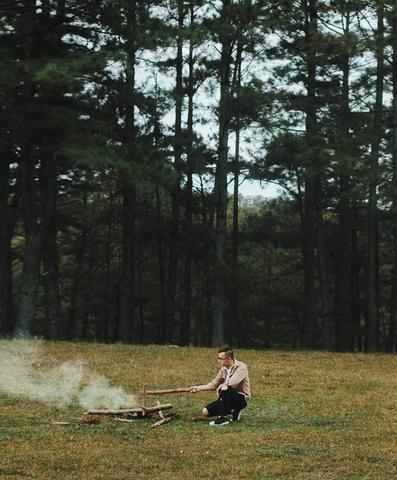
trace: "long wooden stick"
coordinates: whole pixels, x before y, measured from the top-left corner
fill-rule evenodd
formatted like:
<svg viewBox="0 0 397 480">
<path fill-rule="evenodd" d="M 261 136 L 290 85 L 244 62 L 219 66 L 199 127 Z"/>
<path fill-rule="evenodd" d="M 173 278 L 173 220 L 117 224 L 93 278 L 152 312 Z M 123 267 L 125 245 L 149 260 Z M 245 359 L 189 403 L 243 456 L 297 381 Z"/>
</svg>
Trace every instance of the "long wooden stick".
<svg viewBox="0 0 397 480">
<path fill-rule="evenodd" d="M 141 393 L 142 395 L 141 400 L 142 416 L 145 416 L 146 414 L 146 385 L 147 384 L 143 383 L 143 387 Z"/>
<path fill-rule="evenodd" d="M 183 393 L 190 392 L 190 387 L 186 388 L 178 388 L 172 389 L 152 390 L 146 390 L 141 392 L 142 394 L 145 393 L 145 395 L 153 395 L 162 394 L 179 393 Z"/>
<path fill-rule="evenodd" d="M 107 415 L 128 414 L 133 414 L 135 413 L 142 414 L 142 408 L 132 408 L 130 409 L 109 409 L 91 410 L 85 413 L 88 414 L 98 415 L 101 414 Z M 152 407 L 147 407 L 144 409 L 146 414 L 154 412 L 161 410 L 164 410 L 173 408 L 172 404 L 167 403 Z"/>
</svg>

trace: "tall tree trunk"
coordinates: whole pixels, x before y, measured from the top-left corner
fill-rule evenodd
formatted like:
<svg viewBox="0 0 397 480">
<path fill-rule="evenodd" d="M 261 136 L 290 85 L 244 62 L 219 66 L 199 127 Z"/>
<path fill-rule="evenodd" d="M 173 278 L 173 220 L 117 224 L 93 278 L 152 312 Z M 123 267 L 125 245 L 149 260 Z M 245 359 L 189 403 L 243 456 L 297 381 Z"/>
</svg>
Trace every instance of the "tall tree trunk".
<svg viewBox="0 0 397 480">
<path fill-rule="evenodd" d="M 181 331 L 181 344 L 186 345 L 190 343 L 190 337 L 192 326 L 192 270 L 193 224 L 193 157 L 193 138 L 194 92 L 194 41 L 193 37 L 194 33 L 194 1 L 190 0 L 189 6 L 190 18 L 189 60 L 188 61 L 189 70 L 188 83 L 188 103 L 187 126 L 187 142 L 186 184 L 185 191 L 186 204 L 185 207 L 185 234 L 186 238 L 185 243 L 184 276 L 184 288 L 183 311 Z"/>
<path fill-rule="evenodd" d="M 20 283 L 20 290 L 16 322 L 16 328 L 15 332 L 16 336 L 29 336 L 32 332 L 35 315 L 38 290 L 40 279 L 40 269 L 42 245 L 41 226 L 38 220 L 37 212 L 38 208 L 35 175 L 31 150 L 31 146 L 26 146 L 23 152 L 20 165 L 21 171 L 21 191 L 22 199 L 21 203 L 25 234 L 25 243 L 23 257 L 23 265 Z"/>
<path fill-rule="evenodd" d="M 316 179 L 316 236 L 318 260 L 319 282 L 321 301 L 321 315 L 322 319 L 321 326 L 321 347 L 326 350 L 330 350 L 332 345 L 331 332 L 331 309 L 329 286 L 327 271 L 326 250 L 324 235 L 324 227 L 322 201 L 322 185 L 321 176 L 317 174 Z"/>
<path fill-rule="evenodd" d="M 125 126 L 127 174 L 121 179 L 122 209 L 122 248 L 120 290 L 119 323 L 119 340 L 124 343 L 131 343 L 133 339 L 133 332 L 135 309 L 134 301 L 135 287 L 135 226 L 136 194 L 134 182 L 127 166 L 134 164 L 135 158 L 135 86 L 136 40 L 137 7 L 136 0 L 128 0 L 126 4 L 126 19 L 127 23 L 126 42 L 127 63 L 126 68 L 126 88 L 127 94 L 124 100 L 125 110 Z"/>
<path fill-rule="evenodd" d="M 340 124 L 340 136 L 339 155 L 341 159 L 338 166 L 339 186 L 338 213 L 339 220 L 338 227 L 335 294 L 336 348 L 339 351 L 350 351 L 352 342 L 351 299 L 351 215 L 350 188 L 350 169 L 349 165 L 350 161 L 349 136 L 349 116 L 350 112 L 349 101 L 349 77 L 350 73 L 349 60 L 349 55 L 345 52 L 342 59 L 342 76 L 343 74 L 342 86 Z M 346 26 L 345 35 L 349 35 L 349 22 L 350 24 L 349 12 L 346 15 Z"/>
<path fill-rule="evenodd" d="M 84 208 L 80 235 L 77 241 L 77 245 L 75 249 L 75 263 L 73 277 L 70 294 L 67 320 L 66 337 L 68 340 L 81 339 L 86 306 L 85 297 L 87 273 L 87 261 L 89 245 L 89 232 L 92 227 L 88 215 L 87 200 L 87 194 L 85 191 L 83 199 Z"/>
<path fill-rule="evenodd" d="M 133 340 L 133 333 L 135 310 L 134 296 L 135 294 L 135 212 L 136 204 L 135 193 L 131 180 L 124 180 L 122 188 L 122 251 L 121 268 L 120 291 L 119 331 L 119 340 L 124 343 L 131 343 Z"/>
<path fill-rule="evenodd" d="M 362 351 L 361 327 L 360 323 L 361 317 L 360 292 L 360 267 L 359 256 L 358 233 L 358 224 L 359 220 L 358 215 L 358 206 L 355 200 L 352 204 L 352 214 L 354 218 L 352 226 L 352 250 L 351 273 L 351 310 L 352 332 L 352 340 L 351 350 L 353 351 L 357 350 Z"/>
<path fill-rule="evenodd" d="M 3 226 L 0 229 L 0 335 L 4 336 L 8 336 L 12 335 L 14 326 L 13 290 L 12 279 L 12 250 L 11 243 L 15 222 L 15 207 L 9 202 L 10 166 L 11 160 L 8 161 L 6 156 L 0 163 L 0 224 Z"/>
<path fill-rule="evenodd" d="M 161 204 L 160 191 L 158 186 L 156 186 L 156 200 L 157 220 L 159 228 L 157 238 L 157 242 L 159 281 L 159 288 L 160 292 L 158 319 L 156 340 L 159 344 L 164 342 L 164 326 L 167 320 L 166 309 L 166 293 L 164 255 L 163 246 L 162 229 L 163 221 L 161 209 Z"/>
<path fill-rule="evenodd" d="M 156 332 L 153 336 L 153 341 L 159 343 L 163 343 L 165 338 L 165 326 L 167 322 L 166 301 L 166 281 L 164 246 L 164 234 L 165 230 L 164 225 L 164 219 L 162 213 L 162 200 L 159 185 L 156 185 L 155 190 L 156 208 L 157 226 L 158 224 L 157 235 L 157 257 L 158 265 L 159 287 L 159 306 L 157 314 Z M 157 104 L 156 106 L 153 135 L 155 149 L 160 149 L 160 119 L 158 113 Z M 156 83 L 156 95 L 158 91 L 158 87 Z"/>
<path fill-rule="evenodd" d="M 397 350 L 396 338 L 397 326 L 397 2 L 395 1 L 393 5 L 392 16 L 391 20 L 392 26 L 392 33 L 391 37 L 393 53 L 392 54 L 392 89 L 393 93 L 392 106 L 392 140 L 391 144 L 393 173 L 392 184 L 392 206 L 390 214 L 392 225 L 392 233 L 393 261 L 391 293 L 390 304 L 389 330 L 387 342 L 387 351 L 392 352 Z"/>
<path fill-rule="evenodd" d="M 232 248 L 232 256 L 231 260 L 232 272 L 232 284 L 230 301 L 231 315 L 231 321 L 229 337 L 234 345 L 238 346 L 245 345 L 245 332 L 241 324 L 239 312 L 239 296 L 240 286 L 238 281 L 239 275 L 239 238 L 240 234 L 239 229 L 239 184 L 240 168 L 239 164 L 240 138 L 240 127 L 236 126 L 236 142 L 235 147 L 234 170 L 233 212 Z"/>
<path fill-rule="evenodd" d="M 43 271 L 42 275 L 44 299 L 47 323 L 47 336 L 52 339 L 63 338 L 65 334 L 61 304 L 59 286 L 59 276 L 56 215 L 57 211 L 57 195 L 58 191 L 56 166 L 53 154 L 51 157 L 42 161 L 41 170 L 41 183 L 43 210 L 45 229 L 43 229 L 43 250 L 42 254 L 43 262 Z"/>
<path fill-rule="evenodd" d="M 183 143 L 182 130 L 183 83 L 183 45 L 184 9 L 183 0 L 178 0 L 177 4 L 178 8 L 177 54 L 176 58 L 175 117 L 174 156 L 175 181 L 172 193 L 172 203 L 171 236 L 169 250 L 168 283 L 167 284 L 167 322 L 165 326 L 165 341 L 172 343 L 174 334 L 176 307 L 176 293 L 179 251 L 180 239 L 179 241 L 180 229 L 180 185 L 182 172 L 181 171 L 181 160 Z"/>
<path fill-rule="evenodd" d="M 201 215 L 202 229 L 206 232 L 205 239 L 205 243 L 203 248 L 202 265 L 200 273 L 200 314 L 195 326 L 197 344 L 200 345 L 210 346 L 212 343 L 213 327 L 213 320 L 212 316 L 213 312 L 214 279 L 211 251 L 213 236 L 214 212 L 212 198 L 210 200 L 210 207 L 208 208 L 207 201 L 208 198 L 202 180 L 200 189 L 202 213 Z M 207 212 L 207 207 L 209 212 Z"/>
<path fill-rule="evenodd" d="M 227 189 L 227 180 L 228 142 L 230 117 L 229 108 L 230 82 L 231 44 L 230 35 L 225 28 L 225 31 L 221 33 L 221 45 L 220 82 L 219 125 L 218 158 L 216 169 L 214 192 L 216 213 L 215 234 L 214 288 L 213 305 L 213 316 L 212 345 L 219 345 L 224 343 L 225 336 L 224 329 L 225 314 L 227 305 L 225 290 L 225 282 L 224 278 L 226 265 L 225 253 L 226 245 Z M 231 4 L 231 0 L 223 0 L 222 13 L 227 23 L 227 11 Z"/>
<path fill-rule="evenodd" d="M 315 179 L 318 159 L 316 146 L 317 136 L 317 113 L 315 86 L 316 82 L 316 60 L 313 47 L 314 35 L 317 30 L 317 13 L 315 0 L 304 0 L 305 16 L 305 36 L 307 55 L 306 71 L 307 76 L 306 81 L 306 140 L 309 158 L 305 174 L 305 186 L 303 232 L 304 289 L 303 335 L 303 347 L 309 349 L 315 346 L 316 333 L 315 314 L 315 232 L 316 188 Z"/>
<path fill-rule="evenodd" d="M 113 335 L 115 319 L 112 302 L 112 289 L 113 285 L 112 272 L 112 254 L 114 246 L 113 245 L 113 216 L 115 209 L 114 195 L 113 191 L 109 198 L 109 201 L 107 207 L 107 220 L 106 231 L 105 250 L 104 254 L 105 258 L 105 280 L 107 288 L 106 299 L 106 305 L 101 315 L 100 329 L 98 332 L 98 337 L 105 343 L 113 340 Z"/>
<path fill-rule="evenodd" d="M 235 141 L 235 155 L 233 165 L 234 182 L 233 201 L 232 241 L 232 255 L 231 259 L 232 275 L 232 284 L 230 301 L 231 317 L 230 332 L 228 336 L 232 343 L 238 346 L 245 345 L 246 341 L 244 328 L 241 323 L 239 312 L 239 296 L 240 286 L 238 281 L 239 275 L 239 199 L 240 163 L 240 135 L 241 131 L 239 114 L 236 115 Z M 242 31 L 240 29 L 237 42 L 237 48 L 235 64 L 234 86 L 236 102 L 238 106 L 240 100 L 241 86 L 242 53 L 243 47 Z"/>
<path fill-rule="evenodd" d="M 37 200 L 36 183 L 32 142 L 32 137 L 29 133 L 29 122 L 27 118 L 24 127 L 26 131 L 26 141 L 21 150 L 20 162 L 21 186 L 21 200 L 22 214 L 25 231 L 25 243 L 23 257 L 23 265 L 20 283 L 20 290 L 16 320 L 15 331 L 16 336 L 31 335 L 35 314 L 38 289 L 40 277 L 41 239 L 37 213 L 38 207 Z M 28 0 L 26 6 L 23 17 L 24 31 L 24 59 L 27 65 L 31 60 L 33 52 L 36 9 L 36 0 Z M 24 101 L 28 104 L 32 103 L 34 96 L 34 85 L 29 71 L 27 71 L 24 80 Z"/>
<path fill-rule="evenodd" d="M 378 281 L 378 252 L 377 229 L 377 195 L 379 159 L 379 154 L 382 131 L 384 75 L 384 5 L 383 1 L 379 1 L 377 11 L 376 53 L 377 61 L 376 84 L 376 92 L 374 112 L 374 136 L 371 149 L 369 178 L 370 176 L 367 216 L 368 215 L 368 267 L 367 282 L 367 310 L 366 343 L 367 351 L 376 351 L 378 348 L 378 293 L 379 288 Z"/>
</svg>

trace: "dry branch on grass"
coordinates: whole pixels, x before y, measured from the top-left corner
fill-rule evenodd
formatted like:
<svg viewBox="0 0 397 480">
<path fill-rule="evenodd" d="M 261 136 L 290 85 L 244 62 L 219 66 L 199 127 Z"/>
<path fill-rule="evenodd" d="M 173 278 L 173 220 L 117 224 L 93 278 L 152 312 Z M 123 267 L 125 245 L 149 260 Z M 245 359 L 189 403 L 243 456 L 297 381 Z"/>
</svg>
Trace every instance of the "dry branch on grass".
<svg viewBox="0 0 397 480">
<path fill-rule="evenodd" d="M 151 428 L 159 426 L 168 422 L 171 420 L 171 417 L 165 417 L 167 418 L 162 419 L 155 423 L 151 425 Z"/>
<path fill-rule="evenodd" d="M 94 415 L 114 415 L 135 414 L 139 414 L 136 416 L 144 416 L 151 413 L 157 412 L 160 410 L 165 410 L 173 408 L 173 404 L 165 403 L 167 404 L 162 404 L 152 407 L 148 407 L 142 408 L 142 407 L 126 409 L 100 409 L 90 410 L 85 414 Z"/>
<path fill-rule="evenodd" d="M 129 423 L 134 423 L 134 420 L 124 418 L 116 417 L 112 419 L 115 421 Z"/>
<path fill-rule="evenodd" d="M 98 424 L 101 422 L 101 418 L 98 416 L 89 416 L 85 418 L 79 418 L 78 423 L 85 425 Z M 69 421 L 54 421 L 53 420 L 52 425 L 63 426 L 71 425 L 73 423 Z M 75 422 L 74 420 L 73 425 Z"/>
<path fill-rule="evenodd" d="M 151 424 L 151 428 L 159 426 L 170 421 L 171 420 L 171 416 L 165 417 L 161 409 L 158 413 L 159 414 L 160 420 L 152 425 Z M 157 401 L 157 406 L 159 406 L 160 408 L 161 405 L 159 401 Z"/>
</svg>

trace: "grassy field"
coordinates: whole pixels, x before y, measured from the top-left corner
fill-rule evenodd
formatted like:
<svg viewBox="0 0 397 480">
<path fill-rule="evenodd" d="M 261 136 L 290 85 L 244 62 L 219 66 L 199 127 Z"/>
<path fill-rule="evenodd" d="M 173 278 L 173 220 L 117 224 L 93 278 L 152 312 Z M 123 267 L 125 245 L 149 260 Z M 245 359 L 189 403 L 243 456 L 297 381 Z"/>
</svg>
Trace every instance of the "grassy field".
<svg viewBox="0 0 397 480">
<path fill-rule="evenodd" d="M 239 358 L 249 365 L 253 398 L 239 423 L 224 427 L 211 427 L 200 415 L 201 407 L 214 398 L 214 392 L 170 395 L 160 400 L 173 402 L 176 417 L 169 423 L 155 429 L 149 428 L 155 420 L 147 418 L 124 424 L 105 417 L 99 425 L 83 425 L 78 422 L 85 410 L 75 404 L 62 410 L 44 403 L 0 391 L 0 478 L 53 480 L 66 479 L 115 480 L 134 479 L 295 479 L 339 479 L 393 479 L 397 477 L 397 374 L 397 355 L 374 355 L 242 350 L 237 352 Z M 106 376 L 113 385 L 121 385 L 129 393 L 138 393 L 144 381 L 148 388 L 168 388 L 208 382 L 217 372 L 216 349 L 64 343 L 42 343 L 41 347 L 49 364 L 57 365 L 75 359 L 83 359 L 91 370 Z M 69 421 L 69 426 L 54 426 L 53 421 Z M 8 343 L 1 342 L 0 349 Z"/>
</svg>

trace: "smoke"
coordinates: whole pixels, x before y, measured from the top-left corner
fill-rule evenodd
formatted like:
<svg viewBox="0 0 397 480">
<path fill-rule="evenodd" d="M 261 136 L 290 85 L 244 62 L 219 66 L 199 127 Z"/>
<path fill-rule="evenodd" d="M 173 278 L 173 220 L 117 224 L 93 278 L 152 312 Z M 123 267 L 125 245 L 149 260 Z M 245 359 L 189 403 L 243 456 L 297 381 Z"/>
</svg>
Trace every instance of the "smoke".
<svg viewBox="0 0 397 480">
<path fill-rule="evenodd" d="M 0 390 L 12 396 L 21 396 L 61 408 L 65 408 L 75 403 L 86 409 L 101 408 L 109 408 L 116 409 L 124 407 L 129 408 L 137 404 L 135 397 L 126 393 L 121 387 L 111 386 L 108 380 L 103 376 L 98 375 L 92 372 L 80 360 L 65 362 L 59 365 L 52 364 L 41 352 L 42 348 L 39 341 L 14 340 L 16 341 L 0 341 Z"/>
</svg>

